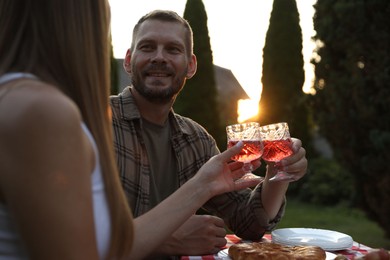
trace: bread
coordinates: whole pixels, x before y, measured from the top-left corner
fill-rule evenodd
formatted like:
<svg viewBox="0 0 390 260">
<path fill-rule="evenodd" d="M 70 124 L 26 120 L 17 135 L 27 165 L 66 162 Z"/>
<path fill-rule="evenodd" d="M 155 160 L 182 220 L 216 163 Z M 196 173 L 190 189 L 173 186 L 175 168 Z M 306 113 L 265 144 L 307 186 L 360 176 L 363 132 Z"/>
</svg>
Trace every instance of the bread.
<svg viewBox="0 0 390 260">
<path fill-rule="evenodd" d="M 229 248 L 228 253 L 230 257 L 234 260 L 259 260 L 263 259 L 272 260 L 304 260 L 308 259 L 313 260 L 326 260 L 326 252 L 322 248 L 315 246 L 285 246 L 274 243 L 254 242 L 252 243 L 242 243 L 233 245 Z"/>
</svg>

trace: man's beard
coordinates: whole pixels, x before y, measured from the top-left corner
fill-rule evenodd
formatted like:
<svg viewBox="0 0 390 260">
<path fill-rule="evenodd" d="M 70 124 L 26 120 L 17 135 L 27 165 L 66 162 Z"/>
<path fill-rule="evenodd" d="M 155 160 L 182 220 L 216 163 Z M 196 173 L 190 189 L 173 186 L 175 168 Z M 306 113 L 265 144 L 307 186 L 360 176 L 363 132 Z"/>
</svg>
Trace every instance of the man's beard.
<svg viewBox="0 0 390 260">
<path fill-rule="evenodd" d="M 187 68 L 182 74 L 177 77 L 175 76 L 171 86 L 167 88 L 162 89 L 157 87 L 162 84 L 157 78 L 153 83 L 153 87 L 147 87 L 142 80 L 141 76 L 146 77 L 148 70 L 158 70 L 163 71 L 167 70 L 165 66 L 151 65 L 155 67 L 145 69 L 145 71 L 141 73 L 133 73 L 131 79 L 132 84 L 139 94 L 149 101 L 153 103 L 165 104 L 171 102 L 175 97 L 182 89 L 184 86 L 187 72 Z M 175 75 L 171 72 L 169 72 L 170 75 Z M 133 67 L 133 72 L 136 71 Z"/>
</svg>

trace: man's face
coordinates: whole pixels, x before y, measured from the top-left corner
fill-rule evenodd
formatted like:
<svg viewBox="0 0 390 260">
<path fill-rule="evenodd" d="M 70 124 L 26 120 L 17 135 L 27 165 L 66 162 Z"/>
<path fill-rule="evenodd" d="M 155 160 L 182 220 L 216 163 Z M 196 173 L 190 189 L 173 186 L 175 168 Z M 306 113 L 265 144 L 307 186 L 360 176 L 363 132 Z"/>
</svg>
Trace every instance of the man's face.
<svg viewBox="0 0 390 260">
<path fill-rule="evenodd" d="M 133 85 L 137 91 L 149 101 L 163 103 L 170 102 L 180 91 L 183 87 L 187 78 L 192 77 L 196 70 L 196 61 L 195 56 L 189 58 L 185 43 L 185 28 L 181 24 L 172 22 L 164 22 L 156 20 L 146 20 L 140 27 L 135 40 L 134 48 L 131 52 L 130 63 L 130 72 Z"/>
</svg>

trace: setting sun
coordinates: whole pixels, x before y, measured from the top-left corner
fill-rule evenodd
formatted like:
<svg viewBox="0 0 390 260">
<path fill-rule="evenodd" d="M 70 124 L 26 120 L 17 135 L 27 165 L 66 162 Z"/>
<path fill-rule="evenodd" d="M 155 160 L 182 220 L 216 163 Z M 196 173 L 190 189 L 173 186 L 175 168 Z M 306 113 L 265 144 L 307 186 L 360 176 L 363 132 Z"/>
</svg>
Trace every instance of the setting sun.
<svg viewBox="0 0 390 260">
<path fill-rule="evenodd" d="M 245 121 L 258 115 L 259 111 L 259 102 L 258 100 L 250 99 L 240 99 L 238 102 L 238 112 L 237 110 L 238 116 L 238 122 L 241 123 Z"/>
</svg>

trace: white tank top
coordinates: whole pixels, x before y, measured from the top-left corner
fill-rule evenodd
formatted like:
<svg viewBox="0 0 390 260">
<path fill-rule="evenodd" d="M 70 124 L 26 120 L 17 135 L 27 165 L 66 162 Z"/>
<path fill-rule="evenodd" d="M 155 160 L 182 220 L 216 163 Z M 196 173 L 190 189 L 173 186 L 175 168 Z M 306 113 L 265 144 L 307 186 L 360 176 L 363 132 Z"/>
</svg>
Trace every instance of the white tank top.
<svg viewBox="0 0 390 260">
<path fill-rule="evenodd" d="M 91 182 L 92 188 L 95 229 L 97 243 L 100 259 L 105 259 L 108 253 L 111 237 L 111 221 L 109 212 L 109 208 L 106 197 L 104 182 L 103 180 L 97 147 L 93 137 L 86 125 L 82 122 L 81 127 L 90 140 L 94 150 L 96 164 L 91 175 Z M 9 213 L 7 206 L 1 203 L 0 204 L 0 259 L 12 260 L 21 259 L 29 259 L 28 255 L 24 247 L 15 227 L 15 224 Z M 0 84 L 16 79 L 23 78 L 37 78 L 33 75 L 24 73 L 11 73 L 0 76 Z"/>
</svg>

